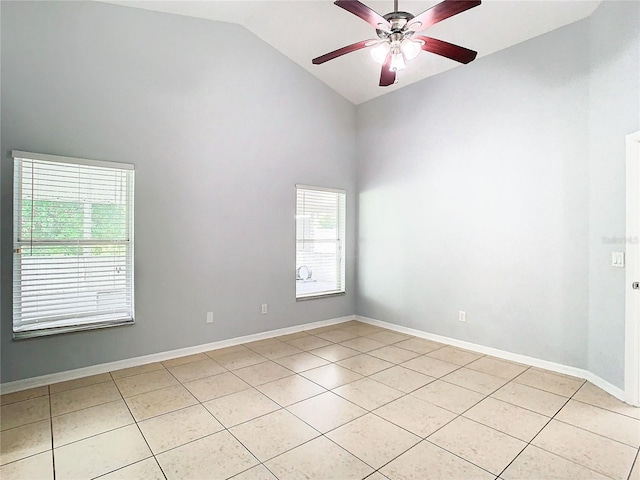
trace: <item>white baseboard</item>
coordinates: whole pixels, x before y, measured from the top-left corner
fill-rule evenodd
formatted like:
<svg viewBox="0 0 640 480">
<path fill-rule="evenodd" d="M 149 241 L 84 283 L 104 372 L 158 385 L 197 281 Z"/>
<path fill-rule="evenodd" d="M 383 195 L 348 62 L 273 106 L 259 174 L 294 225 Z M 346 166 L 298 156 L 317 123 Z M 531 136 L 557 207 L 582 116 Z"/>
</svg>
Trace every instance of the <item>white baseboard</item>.
<svg viewBox="0 0 640 480">
<path fill-rule="evenodd" d="M 356 320 L 402 333 L 493 356 L 507 360 L 585 379 L 622 401 L 627 401 L 624 391 L 589 371 L 527 356 L 430 333 L 362 316 L 352 315 L 300 325 L 204 344 L 101 364 L 0 384 L 0 392 L 4 394 L 84 377 L 171 359 L 177 357 L 189 355 L 274 337 Z"/>
<path fill-rule="evenodd" d="M 25 379 L 0 384 L 0 393 L 5 394 L 32 388 L 43 386 L 84 377 L 142 365 L 150 363 L 163 361 L 178 357 L 194 354 L 241 344 L 299 332 L 350 321 L 356 319 L 355 315 L 342 317 L 325 320 L 274 330 L 184 348 L 147 355 L 111 362 Z"/>
<path fill-rule="evenodd" d="M 498 349 L 456 339 L 429 333 L 423 331 L 386 322 L 366 317 L 355 315 L 356 320 L 373 325 L 382 327 L 387 329 L 453 346 L 519 363 L 544 369 L 580 378 L 587 380 L 598 387 L 622 401 L 627 401 L 625 393 L 622 389 L 613 385 L 589 371 L 582 369 L 523 355 L 513 353 Z"/>
</svg>

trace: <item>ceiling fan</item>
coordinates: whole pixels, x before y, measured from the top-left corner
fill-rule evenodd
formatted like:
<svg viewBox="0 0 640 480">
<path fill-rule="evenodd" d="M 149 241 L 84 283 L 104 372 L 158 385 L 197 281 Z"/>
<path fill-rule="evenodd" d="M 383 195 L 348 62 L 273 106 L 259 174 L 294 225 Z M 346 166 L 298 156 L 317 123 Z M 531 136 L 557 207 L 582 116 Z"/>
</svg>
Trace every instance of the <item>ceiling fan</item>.
<svg viewBox="0 0 640 480">
<path fill-rule="evenodd" d="M 416 58 L 422 50 L 446 57 L 461 63 L 467 64 L 475 59 L 477 55 L 475 51 L 437 39 L 415 34 L 441 21 L 477 6 L 481 4 L 481 0 L 445 0 L 416 16 L 406 12 L 398 11 L 398 0 L 394 0 L 394 11 L 383 16 L 357 0 L 336 0 L 335 4 L 364 20 L 375 28 L 378 38 L 361 41 L 341 48 L 313 59 L 312 63 L 318 65 L 348 53 L 372 46 L 371 53 L 374 60 L 382 65 L 379 86 L 388 86 L 396 83 L 396 73 L 406 67 L 406 63 Z"/>
</svg>

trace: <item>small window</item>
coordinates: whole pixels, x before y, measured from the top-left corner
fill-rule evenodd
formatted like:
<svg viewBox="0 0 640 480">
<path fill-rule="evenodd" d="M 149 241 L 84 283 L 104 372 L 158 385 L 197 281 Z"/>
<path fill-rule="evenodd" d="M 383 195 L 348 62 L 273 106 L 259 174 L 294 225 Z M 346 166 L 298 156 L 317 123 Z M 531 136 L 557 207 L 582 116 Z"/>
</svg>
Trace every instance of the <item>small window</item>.
<svg viewBox="0 0 640 480">
<path fill-rule="evenodd" d="M 14 151 L 14 242 L 13 265 L 13 326 L 14 338 L 21 338 L 132 323 L 134 319 L 133 254 L 133 199 L 134 177 L 133 165 L 71 158 Z"/>
<path fill-rule="evenodd" d="M 345 191 L 297 185 L 296 223 L 296 299 L 304 299 L 345 293 L 345 208 L 346 196 Z"/>
</svg>

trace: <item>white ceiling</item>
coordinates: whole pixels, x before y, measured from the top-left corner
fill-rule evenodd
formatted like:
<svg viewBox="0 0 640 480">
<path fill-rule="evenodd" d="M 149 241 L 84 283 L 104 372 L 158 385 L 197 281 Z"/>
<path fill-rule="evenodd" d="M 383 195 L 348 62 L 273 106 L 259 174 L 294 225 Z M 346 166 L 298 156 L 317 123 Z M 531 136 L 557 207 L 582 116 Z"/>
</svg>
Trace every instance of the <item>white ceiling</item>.
<svg viewBox="0 0 640 480">
<path fill-rule="evenodd" d="M 331 0 L 245 0 L 209 1 L 104 0 L 110 3 L 151 10 L 240 24 L 311 73 L 354 104 L 358 104 L 454 67 L 466 68 L 451 60 L 424 52 L 404 70 L 398 73 L 398 83 L 388 87 L 378 87 L 380 66 L 372 60 L 367 49 L 348 54 L 321 65 L 311 65 L 312 58 L 360 40 L 375 38 L 375 31 L 369 24 L 339 7 L 335 6 Z M 587 17 L 598 7 L 602 0 L 484 0 L 481 5 L 435 25 L 422 33 L 478 51 L 479 58 Z M 399 9 L 416 15 L 439 2 L 432 0 L 400 0 Z M 393 0 L 362 1 L 382 15 L 393 10 Z"/>
</svg>

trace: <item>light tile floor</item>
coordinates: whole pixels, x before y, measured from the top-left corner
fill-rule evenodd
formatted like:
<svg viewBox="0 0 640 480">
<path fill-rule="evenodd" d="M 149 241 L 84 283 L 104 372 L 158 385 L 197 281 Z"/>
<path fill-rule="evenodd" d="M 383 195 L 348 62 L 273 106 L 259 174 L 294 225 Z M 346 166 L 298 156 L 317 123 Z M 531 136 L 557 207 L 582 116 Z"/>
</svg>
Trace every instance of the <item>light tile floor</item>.
<svg viewBox="0 0 640 480">
<path fill-rule="evenodd" d="M 2 479 L 209 479 L 264 480 L 429 479 L 595 479 L 640 480 L 640 409 L 630 407 L 583 380 L 501 360 L 357 322 L 350 322 L 298 333 L 9 394 L 1 396 L 0 475 Z"/>
</svg>

